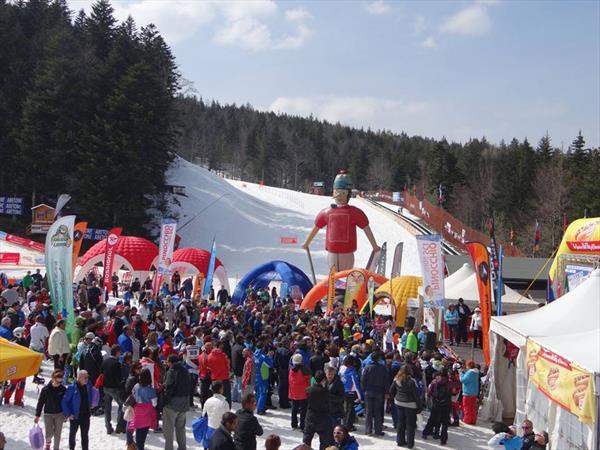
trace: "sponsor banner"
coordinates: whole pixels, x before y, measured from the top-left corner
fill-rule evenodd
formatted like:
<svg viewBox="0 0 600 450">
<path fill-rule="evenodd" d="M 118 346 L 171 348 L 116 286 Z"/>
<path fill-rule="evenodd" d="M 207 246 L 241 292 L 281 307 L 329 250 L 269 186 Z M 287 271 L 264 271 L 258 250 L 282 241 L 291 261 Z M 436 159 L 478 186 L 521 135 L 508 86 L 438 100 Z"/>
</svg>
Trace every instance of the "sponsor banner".
<svg viewBox="0 0 600 450">
<path fill-rule="evenodd" d="M 346 282 L 346 287 L 344 299 L 344 309 L 352 308 L 353 301 L 357 299 L 358 294 L 360 293 L 364 286 L 365 282 L 365 275 L 360 271 L 356 270 L 350 272 L 347 277 Z"/>
<path fill-rule="evenodd" d="M 565 266 L 565 272 L 567 284 L 566 291 L 570 291 L 574 289 L 588 279 L 591 273 L 595 268 L 591 266 L 585 266 L 569 264 Z"/>
<path fill-rule="evenodd" d="M 0 197 L 0 214 L 20 215 L 24 215 L 24 198 L 20 197 Z"/>
<path fill-rule="evenodd" d="M 441 235 L 416 235 L 419 256 L 423 275 L 424 297 L 424 305 L 430 307 L 435 307 L 440 309 L 444 307 L 444 263 L 442 253 L 442 239 Z"/>
<path fill-rule="evenodd" d="M 18 265 L 20 261 L 20 253 L 4 252 L 0 252 L 0 264 L 11 264 Z"/>
<path fill-rule="evenodd" d="M 104 263 L 103 284 L 106 300 L 107 298 L 112 286 L 112 279 L 113 265 L 116 248 L 121 236 L 122 228 L 118 227 L 110 230 L 106 242 Z"/>
<path fill-rule="evenodd" d="M 581 242 L 567 241 L 567 246 L 571 251 L 584 252 L 600 252 L 600 241 L 585 241 Z"/>
<path fill-rule="evenodd" d="M 283 236 L 281 237 L 280 238 L 280 244 L 285 245 L 295 245 L 299 242 L 298 241 L 297 237 L 293 236 Z"/>
<path fill-rule="evenodd" d="M 211 247 L 211 251 L 209 263 L 206 276 L 206 282 L 204 286 L 203 293 L 203 297 L 208 298 L 212 285 L 215 268 L 216 260 L 216 240 L 214 239 Z"/>
<path fill-rule="evenodd" d="M 489 365 L 490 361 L 489 334 L 489 328 L 491 317 L 491 273 L 489 255 L 486 246 L 478 242 L 469 242 L 465 244 L 475 270 L 480 300 L 480 305 L 482 320 L 482 337 L 483 351 L 485 363 Z"/>
<path fill-rule="evenodd" d="M 401 192 L 393 192 L 392 195 L 392 200 L 395 204 L 396 203 L 402 202 L 402 196 Z"/>
<path fill-rule="evenodd" d="M 176 236 L 177 221 L 173 219 L 163 219 L 161 227 L 161 231 L 158 246 L 159 248 L 157 272 L 153 280 L 152 290 L 155 294 L 159 292 L 163 279 L 166 279 L 168 283 L 171 269 L 171 265 L 173 252 Z"/>
<path fill-rule="evenodd" d="M 571 362 L 528 339 L 527 344 L 527 357 L 526 361 L 529 379 L 547 396 L 556 403 L 579 418 L 581 422 L 590 423 L 595 422 L 595 400 L 593 384 L 593 378 L 591 374 L 579 368 Z"/>
<path fill-rule="evenodd" d="M 84 234 L 84 239 L 87 240 L 91 240 L 98 241 L 106 239 L 108 236 L 108 230 L 104 229 L 95 229 L 87 228 Z"/>
<path fill-rule="evenodd" d="M 367 286 L 367 294 L 369 305 L 369 312 L 372 316 L 373 312 L 373 308 L 374 292 L 374 287 L 375 285 L 374 280 L 372 276 L 370 276 L 368 280 Z"/>
<path fill-rule="evenodd" d="M 335 275 L 337 271 L 336 267 L 337 266 L 333 265 L 330 270 L 328 280 L 327 303 L 327 313 L 331 313 L 333 310 L 333 304 L 335 296 Z"/>
<path fill-rule="evenodd" d="M 73 274 L 72 265 L 73 239 L 75 216 L 72 215 L 63 217 L 54 222 L 51 226 L 46 237 L 45 253 L 46 271 L 52 303 L 55 314 L 61 314 L 61 317 L 67 321 L 67 333 L 70 333 L 74 324 L 73 301 Z"/>
<path fill-rule="evenodd" d="M 41 252 L 45 252 L 45 248 L 44 244 L 7 233 L 0 231 L 0 240 L 4 240 L 8 242 L 28 248 Z"/>
<path fill-rule="evenodd" d="M 76 224 L 75 223 L 73 241 L 74 241 L 73 245 L 72 264 L 73 270 L 75 270 L 76 264 L 79 254 L 81 246 L 87 226 L 87 222 L 80 222 Z"/>
</svg>

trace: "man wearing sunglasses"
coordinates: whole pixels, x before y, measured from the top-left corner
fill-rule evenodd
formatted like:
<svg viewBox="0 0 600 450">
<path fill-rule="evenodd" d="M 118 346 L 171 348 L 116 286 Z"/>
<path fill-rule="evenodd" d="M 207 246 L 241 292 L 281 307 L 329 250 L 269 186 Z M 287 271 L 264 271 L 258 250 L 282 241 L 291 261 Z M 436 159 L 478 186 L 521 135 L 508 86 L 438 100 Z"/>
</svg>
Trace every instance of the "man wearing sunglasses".
<svg viewBox="0 0 600 450">
<path fill-rule="evenodd" d="M 533 424 L 530 420 L 526 419 L 522 422 L 521 430 L 522 428 L 522 435 L 523 441 L 522 450 L 530 450 L 535 443 L 535 434 L 533 428 Z"/>
</svg>

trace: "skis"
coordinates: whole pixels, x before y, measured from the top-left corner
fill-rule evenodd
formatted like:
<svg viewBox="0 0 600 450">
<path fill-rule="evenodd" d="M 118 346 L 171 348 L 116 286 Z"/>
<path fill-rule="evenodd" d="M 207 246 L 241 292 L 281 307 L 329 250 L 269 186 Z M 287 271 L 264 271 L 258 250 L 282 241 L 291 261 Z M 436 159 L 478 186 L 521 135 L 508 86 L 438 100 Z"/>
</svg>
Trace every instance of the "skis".
<svg viewBox="0 0 600 450">
<path fill-rule="evenodd" d="M 401 272 L 401 268 L 403 249 L 403 242 L 401 242 L 396 245 L 393 258 L 392 264 L 391 277 L 395 277 L 400 276 Z"/>
<path fill-rule="evenodd" d="M 317 283 L 316 276 L 313 263 L 309 247 L 306 250 L 308 258 L 311 271 L 313 280 L 313 284 L 316 285 Z"/>
</svg>

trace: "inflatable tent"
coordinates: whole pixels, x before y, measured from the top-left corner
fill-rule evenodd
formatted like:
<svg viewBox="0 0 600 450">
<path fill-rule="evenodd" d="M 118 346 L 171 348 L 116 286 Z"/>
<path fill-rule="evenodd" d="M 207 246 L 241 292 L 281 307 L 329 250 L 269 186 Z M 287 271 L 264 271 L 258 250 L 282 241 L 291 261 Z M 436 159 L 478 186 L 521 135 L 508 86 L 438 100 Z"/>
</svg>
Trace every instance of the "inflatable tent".
<svg viewBox="0 0 600 450">
<path fill-rule="evenodd" d="M 422 284 L 422 277 L 416 276 L 399 276 L 385 282 L 375 291 L 376 300 L 382 297 L 392 298 L 395 306 L 396 322 L 397 326 L 403 326 L 406 320 L 407 308 L 407 300 L 410 298 L 417 298 L 419 289 Z M 361 310 L 365 309 L 368 303 L 366 301 Z"/>
<path fill-rule="evenodd" d="M 324 280 L 316 284 L 305 297 L 300 307 L 302 309 L 308 309 L 312 310 L 320 300 L 327 296 L 328 284 L 328 278 L 325 278 Z M 386 277 L 373 272 L 370 272 L 364 269 L 360 269 L 356 268 L 335 273 L 335 280 L 341 280 L 345 281 L 349 273 L 353 271 L 359 271 L 363 273 L 367 281 L 369 277 L 373 277 L 376 286 L 381 285 L 388 280 Z M 367 293 L 367 283 L 365 282 L 358 294 L 356 299 L 359 309 L 364 305 Z"/>
<path fill-rule="evenodd" d="M 480 414 L 482 418 L 494 421 L 513 417 L 517 424 L 525 418 L 532 419 L 536 428 L 548 430 L 550 437 L 550 450 L 568 448 L 591 449 L 598 438 L 598 411 L 595 415 L 595 422 L 582 422 L 577 415 L 551 399 L 531 379 L 528 365 L 529 349 L 533 342 L 553 353 L 552 361 L 563 361 L 563 367 L 578 367 L 590 374 L 594 384 L 595 401 L 597 410 L 600 385 L 600 270 L 595 270 L 586 281 L 562 297 L 540 309 L 523 313 L 492 318 L 490 326 L 490 346 L 492 357 L 489 374 L 489 391 Z M 508 341 L 520 350 L 515 363 L 508 356 L 504 341 Z M 552 381 L 548 374 L 548 385 Z"/>
<path fill-rule="evenodd" d="M 117 245 L 114 260 L 114 270 L 117 271 L 124 266 L 131 272 L 133 278 L 138 277 L 142 279 L 146 277 L 153 266 L 157 267 L 158 251 L 158 247 L 153 243 L 141 237 L 127 236 L 121 236 Z M 106 239 L 100 241 L 90 248 L 84 255 L 79 258 L 75 271 L 74 282 L 77 283 L 83 279 L 94 266 L 104 263 L 106 244 Z"/>
<path fill-rule="evenodd" d="M 232 303 L 237 304 L 241 304 L 245 301 L 246 295 L 246 291 L 251 284 L 254 289 L 266 288 L 272 281 L 279 281 L 287 284 L 290 292 L 296 287 L 305 295 L 312 289 L 312 283 L 305 273 L 297 267 L 290 264 L 284 261 L 271 261 L 255 268 L 245 275 L 240 281 L 236 287 L 232 296 Z"/>
<path fill-rule="evenodd" d="M 173 254 L 170 269 L 172 273 L 178 271 L 182 279 L 200 274 L 206 279 L 211 253 L 207 250 L 195 248 L 182 248 L 177 250 Z M 219 282 L 223 286 L 229 291 L 229 282 L 225 268 L 219 259 L 216 257 L 214 276 Z"/>
</svg>

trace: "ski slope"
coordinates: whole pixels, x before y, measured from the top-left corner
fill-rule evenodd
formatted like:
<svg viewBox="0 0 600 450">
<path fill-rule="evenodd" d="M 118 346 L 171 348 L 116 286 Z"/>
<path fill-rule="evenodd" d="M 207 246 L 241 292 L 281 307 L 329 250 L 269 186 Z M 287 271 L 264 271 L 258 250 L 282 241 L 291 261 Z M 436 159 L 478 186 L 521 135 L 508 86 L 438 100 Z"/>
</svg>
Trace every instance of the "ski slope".
<svg viewBox="0 0 600 450">
<path fill-rule="evenodd" d="M 331 198 L 232 180 L 227 180 L 203 168 L 177 157 L 167 175 L 168 183 L 186 187 L 186 197 L 177 196 L 180 205 L 176 209 L 180 216 L 178 233 L 182 238 L 181 246 L 209 249 L 215 236 L 217 244 L 217 255 L 225 266 L 233 289 L 238 280 L 257 265 L 273 260 L 283 260 L 297 266 L 310 276 L 310 269 L 306 253 L 300 246 L 312 228 L 316 214 L 331 203 Z M 402 274 L 420 275 L 420 267 L 416 250 L 416 239 L 390 215 L 359 199 L 352 199 L 351 203 L 361 208 L 368 216 L 375 237 L 380 246 L 384 242 L 388 243 L 387 276 L 390 272 L 394 246 L 399 242 L 404 242 Z M 328 272 L 324 240 L 325 232 L 321 230 L 310 247 L 318 279 L 324 278 Z M 358 247 L 355 260 L 357 266 L 364 268 L 372 250 L 365 234 L 358 230 Z M 280 243 L 283 237 L 296 238 L 297 244 L 290 245 Z"/>
</svg>

